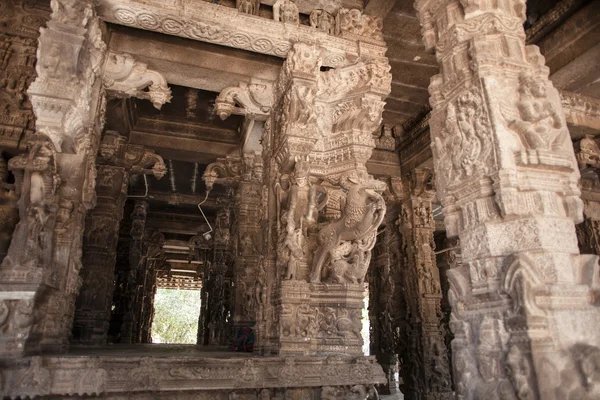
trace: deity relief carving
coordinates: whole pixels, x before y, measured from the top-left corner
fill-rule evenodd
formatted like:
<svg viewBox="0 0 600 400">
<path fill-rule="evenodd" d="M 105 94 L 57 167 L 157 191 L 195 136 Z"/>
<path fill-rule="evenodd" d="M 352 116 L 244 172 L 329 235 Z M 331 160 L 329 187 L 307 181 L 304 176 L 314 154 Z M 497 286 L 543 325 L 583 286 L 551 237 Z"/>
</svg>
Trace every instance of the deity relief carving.
<svg viewBox="0 0 600 400">
<path fill-rule="evenodd" d="M 304 160 L 298 160 L 295 164 L 295 169 L 287 195 L 287 207 L 282 214 L 281 223 L 285 225 L 285 234 L 281 233 L 282 243 L 279 247 L 279 264 L 286 264 L 285 279 L 297 279 L 299 264 L 307 262 L 308 234 L 316 225 L 319 213 L 327 204 L 328 196 L 325 190 L 320 186 L 310 182 L 310 164 Z M 278 188 L 278 197 L 283 194 Z M 282 200 L 277 203 L 281 204 Z"/>
<path fill-rule="evenodd" d="M 61 180 L 57 172 L 56 154 L 53 144 L 46 136 L 39 135 L 30 139 L 28 152 L 23 155 L 17 156 L 8 161 L 8 168 L 15 174 L 16 186 L 16 192 L 19 197 L 18 205 L 20 221 L 16 227 L 8 253 L 2 264 L 3 267 L 14 266 L 41 266 L 42 257 L 49 264 L 51 255 L 47 252 L 51 247 L 52 232 L 47 229 L 47 224 L 58 208 L 58 200 L 56 196 L 56 192 Z"/>
<path fill-rule="evenodd" d="M 254 15 L 258 15 L 259 10 L 260 2 L 255 0 L 236 0 L 236 8 L 241 12 L 247 14 Z"/>
<path fill-rule="evenodd" d="M 273 6 L 273 16 L 275 21 L 286 23 L 295 24 L 299 24 L 299 11 L 297 6 L 294 0 L 277 0 Z"/>
<path fill-rule="evenodd" d="M 318 246 L 313 259 L 310 278 L 310 282 L 320 282 L 322 278 L 322 273 L 328 259 L 331 259 L 331 252 L 344 242 L 354 242 L 362 240 L 368 243 L 364 248 L 370 251 L 375 242 L 368 239 L 376 235 L 377 229 L 383 220 L 386 208 L 384 200 L 380 193 L 388 187 L 384 182 L 375 180 L 363 173 L 344 174 L 340 179 L 340 185 L 347 191 L 346 202 L 341 218 L 327 225 L 320 230 L 317 237 Z M 364 277 L 358 280 L 363 281 Z"/>
<path fill-rule="evenodd" d="M 516 105 L 516 110 L 505 103 L 501 103 L 501 112 L 508 124 L 508 127 L 519 135 L 523 148 L 537 150 L 560 152 L 565 143 L 566 134 L 562 119 L 553 103 L 547 97 L 547 82 L 529 73 L 522 73 L 519 77 L 519 96 Z"/>
<path fill-rule="evenodd" d="M 336 32 L 336 21 L 334 16 L 327 11 L 323 9 L 314 9 L 310 14 L 310 22 L 311 26 L 315 28 L 328 34 L 334 35 Z"/>
<path fill-rule="evenodd" d="M 473 176 L 476 172 L 485 173 L 489 168 L 488 158 L 492 154 L 491 131 L 490 123 L 484 106 L 484 102 L 479 89 L 472 89 L 459 95 L 455 103 L 449 103 L 446 109 L 446 116 L 443 128 L 440 131 L 438 136 L 433 139 L 432 148 L 436 165 L 441 166 L 436 168 L 439 180 L 443 181 L 441 187 L 451 184 L 459 179 Z"/>
</svg>

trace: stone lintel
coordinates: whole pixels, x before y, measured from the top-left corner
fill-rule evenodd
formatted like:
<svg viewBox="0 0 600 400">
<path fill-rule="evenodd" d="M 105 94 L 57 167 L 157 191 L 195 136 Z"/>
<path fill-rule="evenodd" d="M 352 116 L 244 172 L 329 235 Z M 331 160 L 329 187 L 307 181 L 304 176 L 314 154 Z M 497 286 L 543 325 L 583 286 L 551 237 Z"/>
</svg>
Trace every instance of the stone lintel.
<svg viewBox="0 0 600 400">
<path fill-rule="evenodd" d="M 335 68 L 350 64 L 359 56 L 367 58 L 385 58 L 385 43 L 365 38 L 371 42 L 348 39 L 332 36 L 308 26 L 287 24 L 242 13 L 236 9 L 203 2 L 185 2 L 182 8 L 180 3 L 169 5 L 161 1 L 118 0 L 103 0 L 98 7 L 99 14 L 107 22 L 158 32 L 250 51 L 285 58 L 294 42 L 316 43 L 321 49 L 323 65 Z"/>
</svg>

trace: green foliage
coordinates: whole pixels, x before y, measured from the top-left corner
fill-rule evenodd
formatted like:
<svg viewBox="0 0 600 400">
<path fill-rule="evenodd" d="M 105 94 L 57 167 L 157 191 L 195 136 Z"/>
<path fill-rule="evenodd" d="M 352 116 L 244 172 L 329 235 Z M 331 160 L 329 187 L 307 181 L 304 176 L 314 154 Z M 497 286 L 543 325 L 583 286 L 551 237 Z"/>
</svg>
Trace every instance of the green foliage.
<svg viewBox="0 0 600 400">
<path fill-rule="evenodd" d="M 200 291 L 196 290 L 157 289 L 154 304 L 155 313 L 151 333 L 153 343 L 190 344 L 196 344 L 197 340 L 198 322 L 200 310 Z"/>
</svg>

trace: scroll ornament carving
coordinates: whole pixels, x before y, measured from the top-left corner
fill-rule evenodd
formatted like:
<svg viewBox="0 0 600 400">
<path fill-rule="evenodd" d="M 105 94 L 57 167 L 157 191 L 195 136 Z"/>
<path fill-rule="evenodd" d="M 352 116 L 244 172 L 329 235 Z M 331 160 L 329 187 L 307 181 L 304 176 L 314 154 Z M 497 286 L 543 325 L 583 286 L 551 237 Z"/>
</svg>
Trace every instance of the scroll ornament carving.
<svg viewBox="0 0 600 400">
<path fill-rule="evenodd" d="M 133 97 L 150 100 L 156 109 L 160 109 L 166 103 L 170 102 L 171 98 L 171 91 L 164 76 L 157 72 L 149 69 L 146 64 L 138 62 L 129 54 L 125 54 L 110 52 L 106 58 L 106 63 L 104 67 L 103 77 L 105 86 L 108 91 L 114 93 L 118 96 L 129 97 Z"/>
<path fill-rule="evenodd" d="M 266 118 L 270 111 L 273 104 L 273 90 L 271 84 L 254 83 L 256 82 L 246 83 L 241 82 L 237 87 L 228 87 L 222 90 L 215 102 L 215 111 L 223 121 L 232 114 L 243 115 L 251 119 L 258 117 Z"/>
<path fill-rule="evenodd" d="M 297 6 L 294 0 L 277 0 L 273 6 L 273 16 L 275 21 L 286 23 L 294 24 L 299 25 L 299 11 Z"/>
<path fill-rule="evenodd" d="M 313 259 L 310 278 L 310 282 L 320 282 L 327 259 L 342 254 L 340 261 L 343 257 L 348 264 L 345 268 L 342 262 L 337 264 L 338 272 L 334 274 L 336 280 L 346 279 L 360 281 L 364 281 L 364 276 L 356 276 L 366 270 L 366 267 L 359 262 L 368 262 L 370 257 L 359 252 L 370 252 L 374 245 L 377 229 L 383 220 L 386 208 L 384 200 L 380 193 L 388 187 L 384 182 L 375 180 L 365 173 L 355 172 L 346 174 L 340 178 L 340 185 L 348 191 L 345 206 L 341 218 L 323 227 L 319 232 L 317 238 L 318 246 Z M 340 250 L 340 246 L 346 246 L 348 241 L 357 247 L 348 253 L 344 249 Z M 347 261 L 351 259 L 352 263 Z"/>
<path fill-rule="evenodd" d="M 30 139 L 28 153 L 11 158 L 8 163 L 8 168 L 15 174 L 16 192 L 19 196 L 18 207 L 20 220 L 15 230 L 8 253 L 1 266 L 25 266 L 38 267 L 42 265 L 51 265 L 51 243 L 52 233 L 50 225 L 58 208 L 58 200 L 56 192 L 61 180 L 57 171 L 56 154 L 54 146 L 47 136 L 39 135 Z"/>
</svg>

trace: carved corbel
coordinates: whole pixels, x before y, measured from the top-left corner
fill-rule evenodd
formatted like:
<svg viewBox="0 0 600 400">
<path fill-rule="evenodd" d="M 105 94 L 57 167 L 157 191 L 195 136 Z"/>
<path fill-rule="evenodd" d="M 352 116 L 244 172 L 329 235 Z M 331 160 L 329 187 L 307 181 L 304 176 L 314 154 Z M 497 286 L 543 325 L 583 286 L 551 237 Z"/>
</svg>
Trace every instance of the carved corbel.
<svg viewBox="0 0 600 400">
<path fill-rule="evenodd" d="M 164 76 L 156 71 L 148 69 L 147 65 L 137 61 L 129 54 L 110 52 L 106 60 L 103 73 L 104 84 L 107 90 L 121 97 L 133 97 L 150 100 L 155 108 L 159 109 L 172 98 L 171 91 Z"/>
<path fill-rule="evenodd" d="M 127 139 L 115 131 L 106 131 L 98 152 L 104 162 L 116 165 L 121 165 L 126 168 L 137 174 L 151 174 L 160 180 L 165 174 L 167 170 L 163 158 L 152 150 L 146 148 L 140 145 L 125 144 Z"/>
<path fill-rule="evenodd" d="M 269 113 L 273 104 L 273 92 L 271 84 L 261 83 L 247 83 L 241 82 L 236 86 L 223 89 L 215 101 L 215 110 L 221 119 L 224 120 L 232 114 L 245 116 L 250 119 L 265 120 Z"/>
<path fill-rule="evenodd" d="M 242 175 L 243 164 L 240 158 L 236 157 L 228 156 L 229 157 L 217 159 L 217 161 L 208 165 L 202 177 L 205 183 L 208 192 L 210 192 L 216 183 L 224 185 L 232 185 L 239 181 Z"/>
</svg>

